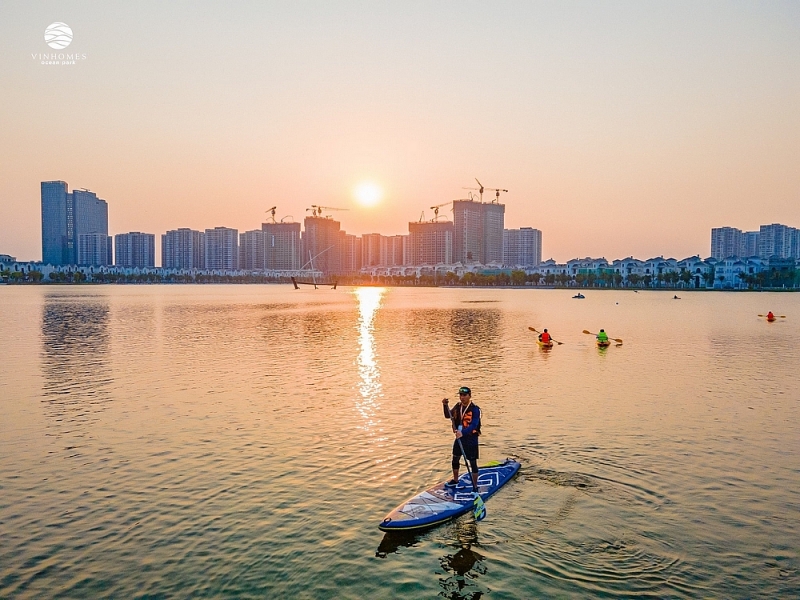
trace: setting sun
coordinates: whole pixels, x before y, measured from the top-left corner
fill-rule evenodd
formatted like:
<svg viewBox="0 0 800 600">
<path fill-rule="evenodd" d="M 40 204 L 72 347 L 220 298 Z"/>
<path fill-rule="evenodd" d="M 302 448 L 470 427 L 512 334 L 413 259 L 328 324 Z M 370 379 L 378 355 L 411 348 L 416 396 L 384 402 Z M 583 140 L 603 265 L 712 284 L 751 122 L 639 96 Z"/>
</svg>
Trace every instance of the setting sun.
<svg viewBox="0 0 800 600">
<path fill-rule="evenodd" d="M 380 187 L 370 182 L 363 182 L 356 187 L 355 192 L 355 196 L 358 202 L 363 206 L 368 207 L 376 205 L 382 199 L 382 191 Z"/>
</svg>

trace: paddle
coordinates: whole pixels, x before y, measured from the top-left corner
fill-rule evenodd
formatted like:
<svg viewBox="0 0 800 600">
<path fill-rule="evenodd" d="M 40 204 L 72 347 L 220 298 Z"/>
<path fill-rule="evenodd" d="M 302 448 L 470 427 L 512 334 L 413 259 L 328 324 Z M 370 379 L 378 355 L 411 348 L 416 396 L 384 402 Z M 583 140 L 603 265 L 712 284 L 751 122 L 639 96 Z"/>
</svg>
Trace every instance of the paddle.
<svg viewBox="0 0 800 600">
<path fill-rule="evenodd" d="M 486 516 L 486 510 L 484 502 L 476 490 L 473 505 L 473 514 L 476 521 L 483 520 Z M 456 438 L 457 441 L 466 465 L 467 474 L 471 477 L 471 472 L 469 462 L 468 460 L 460 438 Z"/>
<path fill-rule="evenodd" d="M 618 343 L 618 344 L 622 344 L 623 340 L 622 339 L 614 338 L 609 337 L 609 339 L 614 341 Z M 597 334 L 591 332 L 587 330 L 583 330 L 583 333 L 586 334 L 592 335 L 596 337 Z"/>
<path fill-rule="evenodd" d="M 773 315 L 774 318 L 786 318 L 786 316 L 784 315 Z M 767 315 L 760 314 L 757 316 L 762 317 L 767 317 Z"/>
<path fill-rule="evenodd" d="M 529 326 L 528 329 L 532 331 L 537 333 L 541 333 L 534 328 Z M 563 343 L 555 340 L 551 337 L 551 341 L 552 341 L 560 345 L 564 344 Z"/>
</svg>

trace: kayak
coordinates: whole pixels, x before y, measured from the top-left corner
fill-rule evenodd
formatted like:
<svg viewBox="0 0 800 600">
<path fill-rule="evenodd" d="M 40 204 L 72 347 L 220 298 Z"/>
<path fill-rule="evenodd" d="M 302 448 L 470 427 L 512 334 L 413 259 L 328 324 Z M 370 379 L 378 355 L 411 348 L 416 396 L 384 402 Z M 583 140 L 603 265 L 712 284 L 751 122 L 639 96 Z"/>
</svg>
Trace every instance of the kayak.
<svg viewBox="0 0 800 600">
<path fill-rule="evenodd" d="M 546 349 L 548 348 L 552 348 L 554 344 L 553 342 L 549 342 L 547 343 L 540 341 L 537 340 L 537 343 L 541 349 L 542 348 Z"/>
<path fill-rule="evenodd" d="M 767 318 L 768 323 L 769 322 L 773 322 L 777 320 L 776 318 Z"/>
<path fill-rule="evenodd" d="M 583 299 L 586 297 L 580 293 L 572 297 L 574 299 Z"/>
<path fill-rule="evenodd" d="M 611 341 L 604 341 L 606 342 L 597 341 L 597 346 L 600 348 L 605 348 L 610 346 L 611 345 Z"/>
<path fill-rule="evenodd" d="M 417 530 L 432 527 L 471 511 L 474 503 L 470 473 L 463 473 L 456 487 L 449 487 L 441 482 L 404 502 L 389 513 L 380 524 L 379 528 L 384 531 L 402 531 Z M 485 501 L 511 480 L 520 468 L 520 463 L 511 459 L 507 459 L 501 463 L 493 463 L 479 468 L 478 485 L 480 497 Z"/>
</svg>

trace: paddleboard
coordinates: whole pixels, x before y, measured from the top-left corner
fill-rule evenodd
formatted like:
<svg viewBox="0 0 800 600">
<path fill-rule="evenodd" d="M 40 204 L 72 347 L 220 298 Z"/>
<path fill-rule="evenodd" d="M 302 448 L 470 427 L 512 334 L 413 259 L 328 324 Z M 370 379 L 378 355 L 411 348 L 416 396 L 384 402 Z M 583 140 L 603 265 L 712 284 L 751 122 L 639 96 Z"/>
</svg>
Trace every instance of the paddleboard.
<svg viewBox="0 0 800 600">
<path fill-rule="evenodd" d="M 472 483 L 470 473 L 462 474 L 456 487 L 447 487 L 444 483 L 440 483 L 409 499 L 390 512 L 378 526 L 382 531 L 400 531 L 417 530 L 434 526 L 473 510 Z M 507 458 L 503 463 L 495 463 L 479 468 L 478 485 L 480 497 L 485 501 L 495 493 L 513 477 L 521 467 L 520 463 Z"/>
</svg>

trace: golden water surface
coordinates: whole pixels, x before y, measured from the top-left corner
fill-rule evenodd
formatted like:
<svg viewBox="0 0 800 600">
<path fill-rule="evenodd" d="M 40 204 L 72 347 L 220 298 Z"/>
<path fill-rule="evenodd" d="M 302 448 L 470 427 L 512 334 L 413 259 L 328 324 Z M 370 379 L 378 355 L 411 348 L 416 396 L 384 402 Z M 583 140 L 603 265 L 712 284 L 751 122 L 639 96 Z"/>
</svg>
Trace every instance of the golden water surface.
<svg viewBox="0 0 800 600">
<path fill-rule="evenodd" d="M 672 292 L 588 291 L 583 301 L 564 290 L 392 288 L 291 289 L 287 286 L 106 286 L 0 286 L 0 598 L 50 597 L 521 598 L 546 597 L 772 598 L 800 596 L 800 345 L 800 294 L 684 292 L 676 301 Z M 413 537 L 384 536 L 376 526 L 401 501 L 448 476 L 452 435 L 441 413 L 441 398 L 455 399 L 460 385 L 468 385 L 484 414 L 481 461 L 515 457 L 523 464 L 519 475 L 487 503 L 488 517 L 476 525 L 469 516 Z M 600 350 L 584 331 L 602 328 L 625 343 Z M 547 328 L 562 345 L 541 351 L 528 327 Z M 787 317 L 771 324 L 757 316 L 771 310 Z"/>
</svg>

